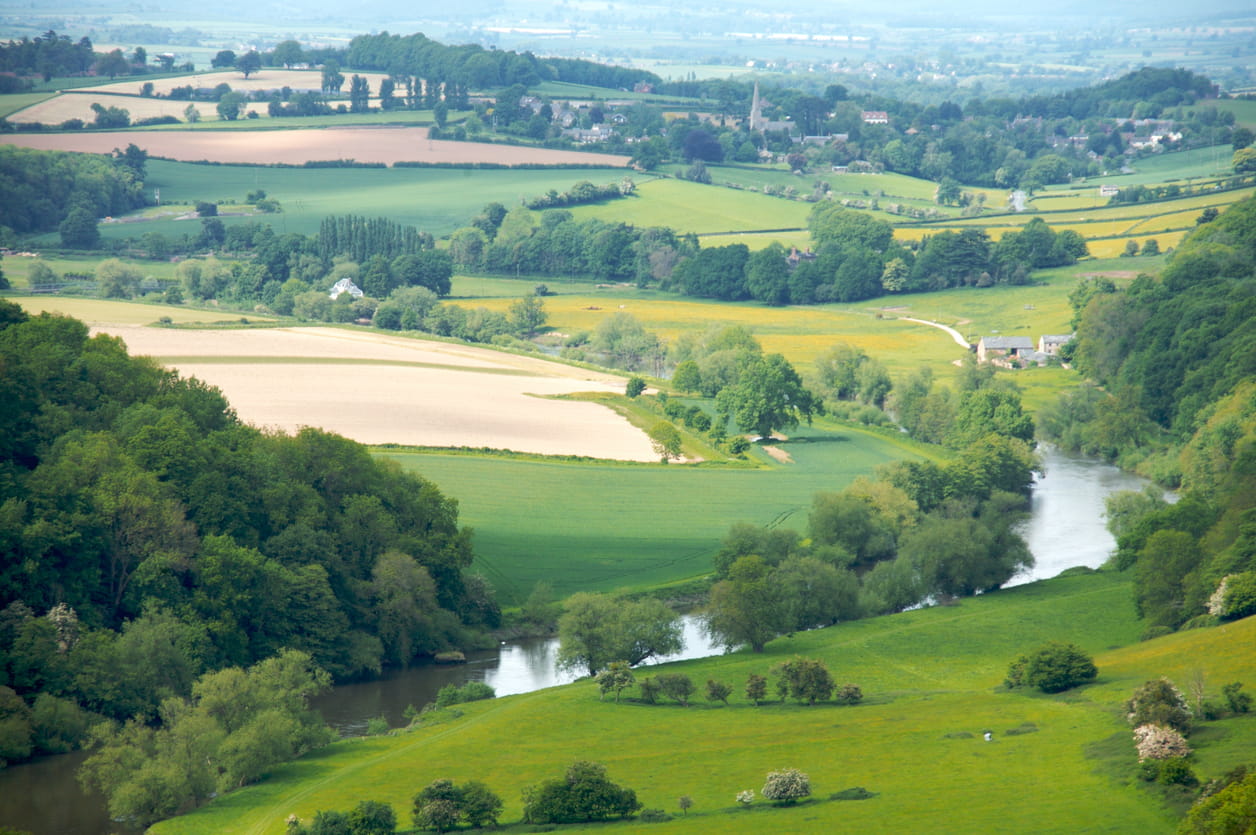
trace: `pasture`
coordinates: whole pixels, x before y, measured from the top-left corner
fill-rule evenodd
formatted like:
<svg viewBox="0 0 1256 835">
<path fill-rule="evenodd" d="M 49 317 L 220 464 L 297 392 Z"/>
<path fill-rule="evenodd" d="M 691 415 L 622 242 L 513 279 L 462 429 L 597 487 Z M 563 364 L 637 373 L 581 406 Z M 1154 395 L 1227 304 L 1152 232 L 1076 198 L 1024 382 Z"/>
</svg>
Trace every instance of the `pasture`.
<svg viewBox="0 0 1256 835">
<path fill-rule="evenodd" d="M 571 210 L 576 219 L 597 218 L 608 222 L 621 221 L 640 227 L 665 226 L 682 233 L 706 234 L 736 231 L 747 232 L 768 230 L 805 228 L 809 204 L 784 200 L 749 191 L 737 191 L 675 179 L 654 179 L 638 184 L 635 198 L 602 204 L 576 207 Z"/>
<path fill-rule="evenodd" d="M 406 820 L 414 792 L 436 779 L 481 780 L 504 799 L 503 823 L 520 820 L 523 788 L 560 773 L 575 758 L 605 763 L 612 780 L 635 789 L 643 805 L 676 815 L 666 828 L 682 832 L 950 831 L 979 832 L 1175 831 L 1175 814 L 1133 777 L 1137 758 L 1121 704 L 1145 680 L 1167 674 L 1182 685 L 1203 660 L 1210 696 L 1225 682 L 1252 678 L 1246 648 L 1256 641 L 1256 618 L 1136 643 L 1142 625 L 1133 614 L 1128 578 L 1100 573 L 1045 581 L 937 607 L 778 638 L 760 656 L 748 652 L 669 665 L 665 670 L 685 673 L 698 685 L 711 678 L 733 685 L 729 706 L 706 702 L 697 694 L 689 706 L 640 704 L 632 687 L 621 703 L 601 701 L 588 679 L 549 690 L 458 706 L 460 715 L 388 736 L 343 741 L 278 769 L 269 779 L 153 828 L 155 835 L 197 835 L 229 829 L 243 833 L 282 833 L 289 813 L 308 821 L 318 809 L 348 809 L 367 798 L 391 803 Z M 745 677 L 796 655 L 824 660 L 838 682 L 858 683 L 866 698 L 860 706 L 752 704 L 741 693 Z M 1053 697 L 999 687 L 1011 659 L 1049 640 L 1073 641 L 1094 654 L 1100 676 L 1094 684 Z M 1226 771 L 1256 744 L 1256 719 L 1244 717 L 1211 722 L 1191 740 L 1198 750 L 1194 768 L 1204 780 Z M 793 766 L 809 774 L 814 796 L 792 808 L 773 808 L 758 795 L 767 771 Z M 866 800 L 841 802 L 831 795 L 859 785 L 872 794 Z M 756 793 L 754 804 L 740 809 L 733 796 L 747 788 Z M 694 800 L 686 816 L 677 815 L 676 798 L 684 793 Z M 598 832 L 605 826 L 569 826 L 563 831 Z M 638 830 L 641 822 L 615 824 L 616 830 Z"/>
<path fill-rule="evenodd" d="M 21 110 L 36 104 L 50 97 L 51 93 L 32 92 L 25 93 L 0 95 L 0 118 L 7 118 Z"/>
</svg>

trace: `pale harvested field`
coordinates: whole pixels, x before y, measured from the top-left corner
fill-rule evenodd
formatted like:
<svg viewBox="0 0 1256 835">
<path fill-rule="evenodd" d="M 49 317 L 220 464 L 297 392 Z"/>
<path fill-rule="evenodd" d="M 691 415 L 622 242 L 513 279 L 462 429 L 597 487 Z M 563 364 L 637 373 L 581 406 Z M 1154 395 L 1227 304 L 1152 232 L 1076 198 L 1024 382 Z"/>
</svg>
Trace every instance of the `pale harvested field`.
<svg viewBox="0 0 1256 835">
<path fill-rule="evenodd" d="M 608 408 L 593 403 L 544 399 L 552 395 L 594 391 L 623 392 L 624 378 L 473 347 L 329 328 L 290 328 L 244 331 L 197 331 L 104 325 L 93 329 L 123 338 L 131 354 L 151 356 L 185 374 L 220 388 L 241 418 L 254 425 L 291 432 L 302 426 L 315 426 L 367 444 L 485 447 L 551 455 L 578 455 L 618 460 L 657 461 L 647 436 Z"/>
<path fill-rule="evenodd" d="M 213 88 L 224 82 L 237 91 L 277 90 L 286 86 L 295 91 L 321 91 L 321 70 L 289 70 L 274 68 L 263 68 L 245 79 L 242 73 L 232 70 L 223 70 L 155 80 L 140 78 L 123 80 L 80 89 L 106 91 L 113 93 L 139 96 L 143 83 L 151 80 L 156 94 L 167 94 L 176 87 Z M 371 93 L 377 93 L 382 80 L 388 76 L 384 73 L 358 72 L 369 82 Z M 356 73 L 344 72 L 345 82 L 341 92 L 347 92 L 350 78 Z"/>
<path fill-rule="evenodd" d="M 93 133 L 5 134 L 2 143 L 48 150 L 106 153 L 133 143 L 147 151 L 149 155 L 184 161 L 206 160 L 224 163 L 259 164 L 282 163 L 298 164 L 312 160 L 353 159 L 357 161 L 390 164 L 404 160 L 458 164 L 485 162 L 508 165 L 529 164 L 556 165 L 573 163 L 608 167 L 627 166 L 628 157 L 607 154 L 572 152 L 539 148 L 427 139 L 427 129 L 419 127 L 346 127 L 338 128 L 249 131 L 118 131 Z"/>
<path fill-rule="evenodd" d="M 38 122 L 48 125 L 58 125 L 70 119 L 76 118 L 90 124 L 95 118 L 95 113 L 91 108 L 92 103 L 98 103 L 103 107 L 118 107 L 128 111 L 132 121 L 163 116 L 171 116 L 186 122 L 185 111 L 190 102 L 164 99 L 113 96 L 76 92 L 66 92 L 26 108 L 8 117 L 9 122 L 20 123 Z M 194 106 L 200 115 L 201 121 L 219 121 L 215 102 L 194 102 Z M 246 110 L 258 112 L 262 117 L 267 115 L 267 104 L 251 101 L 245 106 Z"/>
</svg>

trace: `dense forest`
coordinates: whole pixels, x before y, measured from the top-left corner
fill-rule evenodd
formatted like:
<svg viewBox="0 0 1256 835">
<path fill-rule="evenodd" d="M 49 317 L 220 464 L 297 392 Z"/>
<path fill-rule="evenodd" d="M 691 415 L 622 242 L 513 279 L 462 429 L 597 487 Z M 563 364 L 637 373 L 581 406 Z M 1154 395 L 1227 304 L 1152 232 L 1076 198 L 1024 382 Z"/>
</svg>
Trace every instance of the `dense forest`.
<svg viewBox="0 0 1256 835">
<path fill-rule="evenodd" d="M 77 209 L 82 209 L 94 230 L 97 218 L 123 214 L 144 205 L 142 165 L 122 153 L 112 157 L 101 155 L 42 151 L 0 144 L 0 192 L 7 198 L 0 202 L 0 226 L 21 234 L 54 230 Z"/>
<path fill-rule="evenodd" d="M 489 585 L 467 570 L 472 560 L 471 531 L 458 527 L 457 504 L 430 483 L 373 458 L 361 445 L 311 428 L 292 436 L 266 433 L 240 423 L 218 391 L 160 368 L 150 360 L 129 357 L 119 339 L 89 335 L 85 324 L 49 314 L 29 318 L 9 302 L 0 302 L 0 550 L 7 556 L 0 570 L 0 691 L 44 707 L 27 721 L 0 723 L 0 758 L 9 759 L 72 746 L 86 726 L 85 714 L 153 721 L 164 698 L 188 696 L 194 679 L 205 672 L 260 662 L 285 649 L 298 650 L 338 678 L 374 673 L 387 665 L 405 665 L 417 656 L 475 643 L 479 631 L 498 625 L 500 616 Z"/>
<path fill-rule="evenodd" d="M 1256 199 L 1248 199 L 1201 226 L 1183 242 L 1159 277 L 1141 276 L 1121 291 L 1105 279 L 1090 279 L 1073 293 L 1078 329 L 1072 352 L 1078 367 L 1096 384 L 1065 394 L 1058 403 L 1040 413 L 1043 433 L 1070 448 L 1137 466 L 1164 483 L 1182 488 L 1180 501 L 1169 506 L 1155 494 L 1127 496 L 1108 509 L 1118 541 L 1117 565 L 1135 572 L 1139 609 L 1154 627 L 1174 628 L 1198 618 L 1239 616 L 1256 612 L 1256 381 Z"/>
</svg>

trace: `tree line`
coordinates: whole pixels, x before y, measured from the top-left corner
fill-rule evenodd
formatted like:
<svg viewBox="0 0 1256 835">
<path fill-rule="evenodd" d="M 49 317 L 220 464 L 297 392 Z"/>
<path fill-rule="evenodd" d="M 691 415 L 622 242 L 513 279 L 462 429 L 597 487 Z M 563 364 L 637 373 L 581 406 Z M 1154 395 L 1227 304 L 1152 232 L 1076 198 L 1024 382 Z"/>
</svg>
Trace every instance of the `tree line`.
<svg viewBox="0 0 1256 835">
<path fill-rule="evenodd" d="M 288 437 L 242 425 L 218 391 L 128 355 L 119 339 L 88 336 L 85 324 L 59 316 L 28 317 L 8 302 L 0 303 L 0 358 L 7 372 L 0 384 L 0 520 L 0 682 L 55 724 L 60 713 L 156 723 L 168 697 L 186 697 L 198 675 L 227 667 L 252 665 L 289 648 L 307 653 L 316 665 L 339 678 L 375 674 L 386 666 L 404 666 L 418 656 L 467 645 L 501 618 L 489 584 L 469 571 L 472 555 L 470 532 L 458 526 L 457 505 L 427 480 L 376 460 L 357 443 L 310 428 Z"/>
<path fill-rule="evenodd" d="M 124 214 L 144 205 L 142 160 L 137 171 L 134 159 L 120 152 L 118 156 L 34 150 L 10 145 L 0 145 L 0 189 L 7 197 L 0 204 L 0 226 L 22 235 L 55 230 L 73 214 L 77 221 L 89 222 L 94 230 L 97 218 Z"/>
<path fill-rule="evenodd" d="M 1170 630 L 1186 624 L 1245 616 L 1256 611 L 1256 468 L 1253 464 L 1256 447 L 1256 276 L 1256 200 L 1249 199 L 1205 220 L 1184 240 L 1158 277 L 1141 275 L 1122 289 L 1103 277 L 1081 282 L 1071 296 L 1078 335 L 1069 353 L 1092 384 L 1068 392 L 1040 414 L 1045 435 L 1068 448 L 1102 456 L 1139 470 L 1165 485 L 1179 488 L 1180 500 L 1169 506 L 1157 491 L 1120 495 L 1109 500 L 1109 526 L 1118 540 L 1116 567 L 1134 572 L 1136 604 L 1152 630 Z"/>
</svg>

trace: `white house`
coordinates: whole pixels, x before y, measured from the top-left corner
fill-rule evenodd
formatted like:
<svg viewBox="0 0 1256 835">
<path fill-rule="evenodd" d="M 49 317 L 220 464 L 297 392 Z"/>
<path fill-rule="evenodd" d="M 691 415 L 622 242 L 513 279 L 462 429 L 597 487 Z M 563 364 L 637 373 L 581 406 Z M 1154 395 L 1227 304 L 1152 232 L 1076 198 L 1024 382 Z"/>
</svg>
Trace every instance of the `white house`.
<svg viewBox="0 0 1256 835">
<path fill-rule="evenodd" d="M 354 299 L 364 297 L 364 292 L 354 284 L 352 280 L 346 277 L 341 279 L 335 283 L 329 293 L 329 297 L 333 300 L 338 299 L 343 293 L 349 293 Z"/>
</svg>

